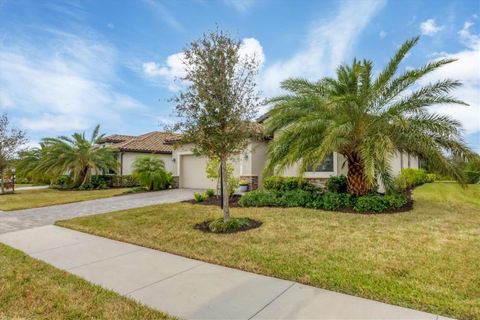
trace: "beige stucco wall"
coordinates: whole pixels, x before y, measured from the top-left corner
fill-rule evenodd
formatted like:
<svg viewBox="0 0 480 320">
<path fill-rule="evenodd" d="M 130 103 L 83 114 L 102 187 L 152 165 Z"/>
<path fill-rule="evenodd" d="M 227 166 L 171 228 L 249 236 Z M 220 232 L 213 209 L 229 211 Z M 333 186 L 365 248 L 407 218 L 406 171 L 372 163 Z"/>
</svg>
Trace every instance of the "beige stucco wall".
<svg viewBox="0 0 480 320">
<path fill-rule="evenodd" d="M 172 161 L 172 156 L 169 154 L 154 154 L 146 153 L 128 152 L 124 152 L 123 155 L 123 175 L 128 175 L 132 174 L 133 170 L 133 163 L 137 157 L 150 156 L 158 157 L 164 161 L 166 170 L 170 172 L 172 172 L 174 165 Z M 119 157 L 119 162 L 120 160 L 120 155 Z"/>
</svg>

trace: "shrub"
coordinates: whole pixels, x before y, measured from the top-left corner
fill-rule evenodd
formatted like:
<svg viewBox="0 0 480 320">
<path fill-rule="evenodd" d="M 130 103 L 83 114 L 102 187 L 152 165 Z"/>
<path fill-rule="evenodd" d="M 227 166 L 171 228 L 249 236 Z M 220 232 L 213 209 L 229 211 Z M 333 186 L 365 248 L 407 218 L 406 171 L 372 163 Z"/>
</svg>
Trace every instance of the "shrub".
<svg viewBox="0 0 480 320">
<path fill-rule="evenodd" d="M 205 193 L 206 196 L 209 197 L 213 197 L 215 195 L 215 191 L 212 189 L 207 189 Z"/>
<path fill-rule="evenodd" d="M 398 209 L 407 203 L 407 198 L 403 195 L 368 195 L 357 198 L 355 205 L 353 207 L 354 210 L 360 212 L 381 212 L 394 209 Z"/>
<path fill-rule="evenodd" d="M 471 184 L 475 184 L 480 183 L 480 171 L 475 171 L 465 170 L 464 173 L 466 183 Z"/>
<path fill-rule="evenodd" d="M 67 189 L 71 187 L 72 183 L 72 182 L 69 176 L 67 175 L 61 175 L 57 177 L 56 177 L 52 183 L 51 186 L 56 189 Z"/>
<path fill-rule="evenodd" d="M 437 178 L 436 174 L 432 173 L 428 173 L 426 176 L 426 181 L 424 182 L 428 183 L 432 183 L 436 181 L 434 180 L 437 180 Z"/>
<path fill-rule="evenodd" d="M 211 232 L 218 233 L 225 233 L 234 232 L 242 229 L 247 228 L 250 226 L 250 220 L 247 218 L 231 218 L 226 222 L 222 219 L 224 218 L 220 218 L 213 221 L 209 224 L 209 228 Z"/>
<path fill-rule="evenodd" d="M 123 194 L 127 194 L 140 193 L 148 191 L 146 188 L 137 186 L 138 187 L 133 187 L 133 188 L 124 192 Z"/>
<path fill-rule="evenodd" d="M 92 189 L 105 189 L 111 186 L 111 177 L 107 176 L 99 175 L 94 175 L 92 176 L 91 177 L 90 182 Z"/>
<path fill-rule="evenodd" d="M 322 208 L 326 210 L 334 211 L 342 207 L 352 207 L 354 204 L 355 197 L 351 195 L 346 193 L 326 192 L 321 197 L 321 208 Z"/>
<path fill-rule="evenodd" d="M 202 202 L 208 199 L 208 196 L 206 194 L 198 193 L 195 192 L 194 194 L 194 198 L 196 202 Z"/>
<path fill-rule="evenodd" d="M 145 156 L 136 158 L 133 164 L 134 168 L 133 176 L 137 178 L 141 185 L 145 186 L 149 191 L 154 191 L 166 189 L 172 185 L 173 178 L 170 172 L 166 172 L 165 168 L 164 161 L 157 157 L 149 156 Z"/>
<path fill-rule="evenodd" d="M 290 177 L 272 176 L 265 179 L 263 183 L 264 188 L 268 190 L 281 191 L 287 191 L 292 190 L 299 189 L 312 192 L 318 190 L 318 188 L 309 182 L 305 178 L 299 177 Z"/>
<path fill-rule="evenodd" d="M 244 194 L 239 201 L 239 205 L 243 207 L 253 207 L 272 206 L 276 206 L 278 201 L 276 193 L 272 191 L 264 190 L 254 190 Z"/>
<path fill-rule="evenodd" d="M 217 193 L 220 194 L 221 192 L 220 187 L 221 183 L 220 178 L 220 161 L 217 159 L 209 159 L 208 163 L 207 161 L 206 172 L 207 178 L 217 183 Z M 239 179 L 234 177 L 234 167 L 232 163 L 228 162 L 226 170 L 227 174 L 228 193 L 230 197 L 234 195 L 235 191 L 239 186 Z"/>
<path fill-rule="evenodd" d="M 136 187 L 140 185 L 139 181 L 134 176 L 130 175 L 122 175 L 124 176 L 117 175 L 113 175 L 115 176 L 111 176 L 111 187 L 117 188 L 122 187 Z"/>
<path fill-rule="evenodd" d="M 339 175 L 341 176 L 333 176 L 328 179 L 326 183 L 326 187 L 329 192 L 344 193 L 348 192 L 347 191 L 347 177 L 343 175 Z"/>
<path fill-rule="evenodd" d="M 426 170 L 420 169 L 406 168 L 401 170 L 401 176 L 403 176 L 407 185 L 407 188 L 411 188 L 425 183 L 427 180 L 427 175 L 425 171 Z"/>
<path fill-rule="evenodd" d="M 275 204 L 279 206 L 286 207 L 305 207 L 309 203 L 313 201 L 316 196 L 311 192 L 300 189 L 296 189 L 294 190 L 288 190 L 288 191 L 273 193 L 276 195 L 275 200 Z"/>
</svg>

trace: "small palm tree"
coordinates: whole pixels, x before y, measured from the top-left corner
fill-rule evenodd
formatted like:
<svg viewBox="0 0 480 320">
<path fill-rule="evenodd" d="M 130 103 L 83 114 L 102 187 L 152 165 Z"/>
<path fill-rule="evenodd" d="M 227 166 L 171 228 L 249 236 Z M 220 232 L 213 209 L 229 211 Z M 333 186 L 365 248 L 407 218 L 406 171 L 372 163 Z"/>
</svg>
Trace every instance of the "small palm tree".
<svg viewBox="0 0 480 320">
<path fill-rule="evenodd" d="M 324 78 L 316 82 L 312 82 L 302 79 L 288 79 L 282 83 L 282 88 L 289 93 L 269 100 L 273 104 L 265 124 L 267 133 L 274 134 L 274 138 L 268 149 L 269 158 L 266 173 L 278 172 L 296 163 L 300 163 L 300 169 L 303 173 L 310 165 L 317 166 L 333 152 L 337 152 L 345 157 L 348 164 L 348 192 L 360 195 L 365 194 L 376 185 L 378 176 L 388 190 L 392 187 L 391 168 L 390 163 L 396 151 L 418 155 L 438 171 L 453 176 L 461 182 L 463 178 L 460 169 L 448 161 L 447 154 L 463 157 L 472 157 L 472 153 L 462 140 L 460 123 L 446 116 L 432 112 L 428 107 L 440 104 L 466 104 L 449 95 L 449 92 L 461 85 L 459 81 L 447 79 L 421 86 L 415 84 L 418 80 L 442 66 L 455 61 L 451 59 L 443 59 L 428 63 L 421 68 L 407 71 L 396 77 L 399 65 L 408 52 L 417 44 L 419 38 L 415 37 L 402 45 L 383 71 L 376 76 L 372 76 L 373 63 L 367 60 L 360 61 L 354 60 L 351 66 L 345 65 L 338 67 L 335 78 Z"/>
<path fill-rule="evenodd" d="M 55 138 L 46 138 L 42 139 L 40 150 L 33 151 L 30 155 L 35 162 L 34 171 L 38 173 L 41 172 L 47 175 L 56 176 L 64 174 L 69 174 L 72 179 L 74 187 L 82 186 L 90 180 L 92 172 L 98 172 L 110 170 L 116 171 L 118 167 L 118 163 L 115 151 L 108 147 L 99 147 L 98 144 L 105 134 L 99 134 L 99 125 L 97 125 L 94 130 L 90 139 L 86 138 L 85 133 L 75 133 L 70 137 L 62 136 Z"/>
<path fill-rule="evenodd" d="M 172 182 L 172 178 L 170 174 L 165 170 L 165 166 L 164 161 L 157 157 L 149 156 L 139 157 L 135 159 L 133 166 L 134 167 L 133 176 L 138 179 L 139 182 L 150 191 L 154 191 L 166 189 L 170 186 Z"/>
</svg>

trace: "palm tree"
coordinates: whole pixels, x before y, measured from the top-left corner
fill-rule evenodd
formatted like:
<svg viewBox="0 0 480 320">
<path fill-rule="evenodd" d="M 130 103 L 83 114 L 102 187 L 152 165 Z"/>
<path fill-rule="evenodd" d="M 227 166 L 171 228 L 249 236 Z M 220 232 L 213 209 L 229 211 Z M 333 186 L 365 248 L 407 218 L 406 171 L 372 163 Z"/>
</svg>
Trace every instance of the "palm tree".
<svg viewBox="0 0 480 320">
<path fill-rule="evenodd" d="M 428 63 L 419 69 L 408 70 L 397 76 L 398 66 L 407 54 L 417 43 L 420 38 L 416 37 L 405 42 L 399 49 L 385 68 L 375 78 L 372 74 L 373 64 L 370 60 L 353 61 L 352 65 L 342 65 L 337 69 L 335 78 L 324 78 L 314 83 L 303 79 L 288 79 L 280 86 L 289 93 L 269 100 L 273 105 L 268 114 L 268 118 L 265 123 L 267 133 L 274 134 L 274 138 L 268 149 L 269 159 L 266 169 L 267 173 L 279 172 L 296 163 L 300 163 L 300 169 L 303 173 L 310 165 L 318 165 L 333 152 L 337 152 L 345 157 L 348 165 L 348 189 L 350 193 L 360 195 L 365 194 L 377 184 L 377 176 L 389 191 L 392 187 L 391 160 L 396 151 L 418 155 L 438 171 L 452 176 L 461 182 L 463 178 L 460 169 L 448 161 L 447 154 L 463 157 L 473 157 L 472 153 L 462 140 L 460 123 L 447 116 L 432 112 L 428 107 L 440 104 L 467 104 L 449 95 L 449 92 L 461 85 L 459 81 L 447 79 L 421 86 L 416 82 L 438 68 L 455 61 L 451 59 L 442 59 Z"/>
<path fill-rule="evenodd" d="M 144 186 L 150 191 L 155 191 L 165 189 L 169 187 L 172 181 L 172 178 L 170 174 L 166 172 L 165 167 L 164 161 L 158 157 L 148 156 L 136 158 L 133 164 L 134 169 L 133 176 L 137 178 L 140 183 Z"/>
<path fill-rule="evenodd" d="M 30 155 L 36 163 L 33 170 L 38 173 L 41 172 L 47 175 L 56 176 L 64 174 L 69 174 L 72 179 L 74 188 L 89 182 L 92 172 L 99 172 L 111 169 L 117 171 L 118 163 L 115 151 L 108 147 L 99 147 L 98 144 L 105 134 L 99 134 L 99 125 L 97 125 L 94 130 L 90 139 L 86 138 L 85 133 L 75 133 L 70 137 L 62 136 L 55 138 L 44 138 L 40 144 L 41 148 L 32 152 Z"/>
</svg>

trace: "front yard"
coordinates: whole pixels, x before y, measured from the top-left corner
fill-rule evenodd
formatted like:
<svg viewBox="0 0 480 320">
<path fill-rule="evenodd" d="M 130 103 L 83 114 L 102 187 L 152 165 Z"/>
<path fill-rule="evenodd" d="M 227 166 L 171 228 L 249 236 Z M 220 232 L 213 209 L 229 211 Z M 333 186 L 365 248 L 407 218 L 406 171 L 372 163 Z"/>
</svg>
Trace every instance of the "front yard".
<svg viewBox="0 0 480 320">
<path fill-rule="evenodd" d="M 19 190 L 14 193 L 16 194 L 8 194 L 0 195 L 0 210 L 4 211 L 43 207 L 53 205 L 69 203 L 110 197 L 123 194 L 130 189 L 124 188 L 119 188 L 115 189 L 96 190 L 88 191 L 63 191 L 52 189 L 45 189 Z"/>
<path fill-rule="evenodd" d="M 466 319 L 480 318 L 480 201 L 480 185 L 473 185 L 464 190 L 454 183 L 433 183 L 417 188 L 414 193 L 415 207 L 413 211 L 393 214 L 366 215 L 330 212 L 299 208 L 232 208 L 232 216 L 242 216 L 264 221 L 260 228 L 240 233 L 224 235 L 208 234 L 193 229 L 194 224 L 221 215 L 217 207 L 181 203 L 160 205 L 62 221 L 58 225 L 210 262 L 258 273 L 296 281 L 319 287 L 434 313 Z"/>
<path fill-rule="evenodd" d="M 149 308 L 117 294 L 113 292 L 92 284 L 75 276 L 32 258 L 22 252 L 0 243 L 0 319 L 117 319 L 172 319 L 164 314 Z"/>
</svg>

